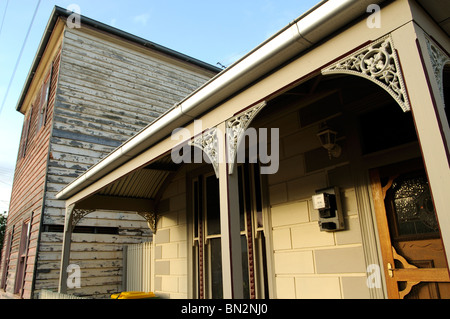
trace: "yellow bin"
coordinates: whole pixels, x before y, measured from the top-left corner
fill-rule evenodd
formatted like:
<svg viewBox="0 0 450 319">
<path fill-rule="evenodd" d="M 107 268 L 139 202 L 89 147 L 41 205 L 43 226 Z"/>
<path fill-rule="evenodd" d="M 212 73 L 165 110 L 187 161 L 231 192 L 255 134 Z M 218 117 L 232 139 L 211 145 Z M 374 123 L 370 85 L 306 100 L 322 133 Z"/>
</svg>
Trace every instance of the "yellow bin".
<svg viewBox="0 0 450 319">
<path fill-rule="evenodd" d="M 123 292 L 116 294 L 111 295 L 111 299 L 153 299 L 157 298 L 155 294 L 152 292 L 141 292 L 134 291 L 130 292 Z"/>
</svg>

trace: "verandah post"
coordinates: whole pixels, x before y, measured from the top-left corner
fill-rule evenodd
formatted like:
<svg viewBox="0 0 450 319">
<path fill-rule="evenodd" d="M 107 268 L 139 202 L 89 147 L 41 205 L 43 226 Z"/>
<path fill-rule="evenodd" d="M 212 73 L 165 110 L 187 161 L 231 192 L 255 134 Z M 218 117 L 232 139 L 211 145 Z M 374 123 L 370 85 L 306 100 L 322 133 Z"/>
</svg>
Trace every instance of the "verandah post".
<svg viewBox="0 0 450 319">
<path fill-rule="evenodd" d="M 58 292 L 63 294 L 67 293 L 67 278 L 68 280 L 67 267 L 69 266 L 70 258 L 71 239 L 72 235 L 73 223 L 73 218 L 72 214 L 74 209 L 74 205 L 71 205 L 66 208 L 65 221 L 63 240 L 62 249 L 61 262 L 59 282 L 59 287 Z"/>
<path fill-rule="evenodd" d="M 444 114 L 445 102 L 441 96 L 434 67 L 437 63 L 432 64 L 433 53 L 428 51 L 426 35 L 423 29 L 413 23 L 409 23 L 391 33 L 402 65 L 402 69 L 411 102 L 411 108 L 431 189 L 435 211 L 438 221 L 448 265 L 450 261 L 450 216 L 448 212 L 450 187 L 450 162 L 449 145 L 450 133 L 446 118 Z M 442 35 L 440 43 L 444 46 L 449 44 L 444 41 L 446 37 Z M 437 32 L 434 36 L 439 39 Z"/>
<path fill-rule="evenodd" d="M 219 175 L 220 209 L 221 238 L 223 288 L 223 299 L 243 299 L 243 294 L 242 251 L 241 253 L 240 230 L 239 205 L 238 176 L 238 169 L 234 170 L 233 174 L 229 174 L 227 161 L 226 128 L 225 123 L 218 125 L 217 130 L 219 161 L 218 159 Z"/>
</svg>

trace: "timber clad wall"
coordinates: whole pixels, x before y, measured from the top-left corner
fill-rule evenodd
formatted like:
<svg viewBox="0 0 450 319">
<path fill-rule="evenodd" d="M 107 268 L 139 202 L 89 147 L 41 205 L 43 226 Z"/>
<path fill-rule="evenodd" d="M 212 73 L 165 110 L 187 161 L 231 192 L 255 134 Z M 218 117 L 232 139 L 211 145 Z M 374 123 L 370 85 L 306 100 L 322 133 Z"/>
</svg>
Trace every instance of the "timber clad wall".
<svg viewBox="0 0 450 319">
<path fill-rule="evenodd" d="M 214 72 L 137 45 L 114 36 L 84 26 L 78 29 L 64 28 L 62 35 L 62 47 L 54 65 L 47 125 L 36 133 L 39 111 L 33 111 L 31 121 L 26 157 L 18 159 L 7 231 L 15 227 L 11 249 L 12 253 L 8 269 L 6 293 L 13 296 L 22 224 L 25 217 L 33 213 L 25 286 L 23 297 L 30 298 L 33 283 L 35 296 L 43 289 L 56 290 L 58 286 L 65 208 L 64 201 L 56 200 L 55 195 L 78 176 L 171 108 L 175 104 L 212 77 Z M 79 265 L 81 269 L 81 289 L 69 290 L 72 294 L 108 298 L 111 293 L 122 290 L 123 246 L 148 241 L 152 234 L 143 218 L 132 212 L 97 212 L 88 215 L 79 222 L 72 238 L 71 263 Z M 27 126 L 27 116 L 25 116 L 24 133 Z"/>
<path fill-rule="evenodd" d="M 48 190 L 45 202 L 46 207 L 37 275 L 36 292 L 42 289 L 55 289 L 58 284 L 62 237 L 61 232 L 51 232 L 52 225 L 63 225 L 65 213 L 64 201 L 55 200 L 55 195 L 69 183 L 120 145 L 169 109 L 178 101 L 205 82 L 211 75 L 202 70 L 184 66 L 179 63 L 121 42 L 114 38 L 104 34 L 99 34 L 87 28 L 65 30 L 54 118 L 53 133 L 51 138 L 49 167 L 47 176 Z M 87 215 L 77 226 L 93 226 L 111 230 L 117 229 L 118 234 L 87 234 L 75 233 L 72 238 L 71 263 L 80 265 L 82 271 L 81 278 L 82 289 L 69 290 L 69 293 L 80 295 L 93 295 L 97 298 L 108 298 L 111 293 L 122 290 L 122 245 L 132 244 L 148 241 L 152 234 L 143 218 L 134 213 L 98 212 Z"/>
<path fill-rule="evenodd" d="M 14 228 L 14 233 L 12 239 L 10 261 L 8 269 L 4 269 L 5 265 L 2 261 L 0 273 L 7 275 L 5 291 L 10 294 L 16 293 L 24 298 L 30 298 L 37 250 L 42 208 L 42 200 L 45 190 L 45 182 L 49 145 L 49 138 L 51 131 L 51 122 L 55 97 L 60 56 L 60 50 L 53 59 L 53 71 L 51 66 L 44 72 L 44 79 L 36 79 L 39 83 L 31 106 L 25 115 L 22 135 L 16 167 L 7 228 L 7 234 Z M 30 235 L 28 241 L 22 244 L 28 245 L 23 256 L 25 266 L 23 278 L 23 283 L 19 282 L 22 275 L 17 273 L 19 261 L 19 246 L 25 230 L 21 225 L 31 219 Z M 47 105 L 44 99 L 46 92 L 43 88 L 45 82 L 51 78 L 51 82 Z M 2 254 L 4 260 L 6 252 Z M 46 112 L 42 111 L 46 107 Z"/>
</svg>

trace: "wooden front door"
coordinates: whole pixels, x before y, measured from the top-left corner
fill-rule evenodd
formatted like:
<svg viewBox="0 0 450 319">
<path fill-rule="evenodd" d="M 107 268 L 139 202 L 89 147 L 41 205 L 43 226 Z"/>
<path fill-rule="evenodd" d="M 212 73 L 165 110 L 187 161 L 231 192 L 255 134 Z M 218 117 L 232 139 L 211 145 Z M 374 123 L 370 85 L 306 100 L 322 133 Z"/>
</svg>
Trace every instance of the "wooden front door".
<svg viewBox="0 0 450 319">
<path fill-rule="evenodd" d="M 421 161 L 417 160 L 372 170 L 370 171 L 371 185 L 381 246 L 387 289 L 389 298 L 396 299 L 410 298 L 415 299 L 450 299 L 450 280 L 448 267 L 445 254 L 440 235 L 440 230 L 436 217 L 426 174 Z"/>
</svg>

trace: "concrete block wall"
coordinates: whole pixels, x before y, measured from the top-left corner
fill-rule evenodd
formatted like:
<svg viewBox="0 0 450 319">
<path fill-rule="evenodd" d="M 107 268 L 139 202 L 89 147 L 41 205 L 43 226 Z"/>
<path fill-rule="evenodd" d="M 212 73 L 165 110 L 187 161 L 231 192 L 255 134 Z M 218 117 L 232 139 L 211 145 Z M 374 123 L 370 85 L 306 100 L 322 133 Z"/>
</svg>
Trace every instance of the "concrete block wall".
<svg viewBox="0 0 450 319">
<path fill-rule="evenodd" d="M 269 214 L 272 232 L 273 264 L 275 283 L 275 294 L 276 298 L 299 299 L 328 298 L 337 299 L 369 298 L 369 290 L 366 283 L 367 278 L 355 190 L 352 184 L 349 164 L 346 160 L 345 148 L 341 158 L 328 161 L 328 153 L 324 150 L 323 155 L 327 160 L 322 168 L 311 170 L 307 167 L 306 159 L 311 153 L 320 154 L 320 145 L 316 135 L 318 127 L 313 126 L 301 129 L 296 116 L 287 116 L 272 125 L 280 128 L 280 168 L 277 174 L 268 176 L 270 210 Z M 346 230 L 332 233 L 321 232 L 318 225 L 318 211 L 313 209 L 311 198 L 316 190 L 332 186 L 340 187 L 346 226 Z"/>
<path fill-rule="evenodd" d="M 185 174 L 179 174 L 179 176 L 172 181 L 166 190 L 161 200 L 161 206 L 166 208 L 161 210 L 157 225 L 157 231 L 154 237 L 155 261 L 154 270 L 154 289 L 156 294 L 164 298 L 177 299 L 186 299 L 188 295 L 187 280 L 188 265 L 187 262 L 187 234 L 186 211 L 186 185 Z"/>
</svg>

